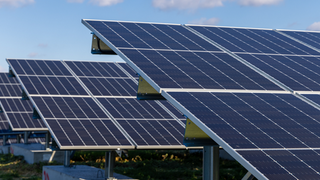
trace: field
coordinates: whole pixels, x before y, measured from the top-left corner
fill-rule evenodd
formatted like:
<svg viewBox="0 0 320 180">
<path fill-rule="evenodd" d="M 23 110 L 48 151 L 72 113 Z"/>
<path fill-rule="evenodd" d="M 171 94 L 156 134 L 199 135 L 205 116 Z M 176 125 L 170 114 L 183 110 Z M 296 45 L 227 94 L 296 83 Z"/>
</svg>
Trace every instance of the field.
<svg viewBox="0 0 320 180">
<path fill-rule="evenodd" d="M 128 152 L 129 157 L 122 156 L 116 158 L 116 162 L 114 170 L 117 173 L 125 175 L 134 178 L 144 180 L 160 180 L 165 179 L 180 180 L 191 179 L 189 180 L 202 179 L 202 153 L 200 152 L 191 153 L 188 151 L 168 151 L 160 150 L 162 151 L 150 150 L 132 150 Z M 14 156 L 10 154 L 5 155 L 1 154 L 0 157 L 0 178 L 7 179 L 17 179 L 36 180 L 41 179 L 42 166 L 47 165 L 57 165 L 57 163 L 37 163 L 30 165 L 25 162 L 21 156 Z M 78 165 L 83 164 L 100 168 L 104 168 L 104 156 L 105 152 L 95 151 L 80 151 L 75 153 L 71 161 L 72 165 Z M 220 180 L 226 180 L 241 179 L 247 171 L 238 163 L 236 161 L 224 160 L 220 160 Z"/>
</svg>

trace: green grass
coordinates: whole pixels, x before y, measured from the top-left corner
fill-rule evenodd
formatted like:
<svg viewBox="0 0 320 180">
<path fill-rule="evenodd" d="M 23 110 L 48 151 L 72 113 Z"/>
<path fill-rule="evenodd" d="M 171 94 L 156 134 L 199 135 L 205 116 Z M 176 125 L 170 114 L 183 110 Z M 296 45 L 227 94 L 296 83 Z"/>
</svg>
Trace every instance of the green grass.
<svg viewBox="0 0 320 180">
<path fill-rule="evenodd" d="M 202 179 L 202 153 L 190 153 L 184 150 L 179 151 L 157 150 L 130 150 L 128 158 L 124 157 L 118 157 L 115 166 L 114 171 L 117 173 L 141 180 L 160 180 L 164 179 L 173 180 L 191 179 L 190 180 Z M 220 180 L 230 180 L 241 179 L 247 171 L 237 161 L 224 160 L 220 159 Z M 73 159 L 76 164 L 84 164 L 100 168 L 104 168 L 104 152 L 92 152 L 88 153 L 84 152 L 77 152 Z"/>
<path fill-rule="evenodd" d="M 122 174 L 136 179 L 145 180 L 160 180 L 164 179 L 169 180 L 191 180 L 202 179 L 202 153 L 199 152 L 195 153 L 190 153 L 184 150 L 179 151 L 151 150 L 129 150 L 129 157 L 117 157 L 115 167 L 114 169 L 116 173 Z M 40 180 L 42 173 L 42 167 L 48 165 L 58 165 L 58 163 L 37 163 L 30 165 L 25 162 L 22 156 L 14 156 L 10 154 L 0 154 L 0 178 L 7 179 L 11 179 Z M 103 169 L 105 164 L 104 160 L 105 152 L 97 151 L 82 151 L 76 152 L 71 162 L 77 165 L 83 165 L 83 164 Z M 241 179 L 247 171 L 236 161 L 224 160 L 220 160 L 220 180 L 230 180 Z"/>
</svg>

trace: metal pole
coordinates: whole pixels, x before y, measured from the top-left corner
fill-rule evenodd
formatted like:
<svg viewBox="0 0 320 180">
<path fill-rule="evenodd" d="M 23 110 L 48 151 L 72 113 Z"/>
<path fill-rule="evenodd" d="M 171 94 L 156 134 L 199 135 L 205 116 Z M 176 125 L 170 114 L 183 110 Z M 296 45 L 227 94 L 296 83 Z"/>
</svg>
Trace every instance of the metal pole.
<svg viewBox="0 0 320 180">
<path fill-rule="evenodd" d="M 21 138 L 19 134 L 18 133 L 16 137 L 17 143 L 20 143 L 21 139 Z"/>
<path fill-rule="evenodd" d="M 105 154 L 105 178 L 108 179 L 112 179 L 113 177 L 113 170 L 115 162 L 115 152 L 113 151 L 107 151 Z"/>
<path fill-rule="evenodd" d="M 70 151 L 65 151 L 64 164 L 65 167 L 70 167 Z"/>
<path fill-rule="evenodd" d="M 24 133 L 24 144 L 28 144 L 28 132 L 26 130 Z"/>
<path fill-rule="evenodd" d="M 49 130 L 46 134 L 45 139 L 46 140 L 45 147 L 46 150 L 50 148 L 49 146 L 51 145 L 49 145 L 50 139 L 50 134 Z"/>
<path fill-rule="evenodd" d="M 203 180 L 219 180 L 219 146 L 204 146 L 203 149 Z"/>
<path fill-rule="evenodd" d="M 6 135 L 3 135 L 3 146 L 7 145 L 6 144 Z"/>
<path fill-rule="evenodd" d="M 241 179 L 244 180 L 253 180 L 254 178 L 254 176 L 249 172 L 245 173 L 247 174 Z"/>
</svg>

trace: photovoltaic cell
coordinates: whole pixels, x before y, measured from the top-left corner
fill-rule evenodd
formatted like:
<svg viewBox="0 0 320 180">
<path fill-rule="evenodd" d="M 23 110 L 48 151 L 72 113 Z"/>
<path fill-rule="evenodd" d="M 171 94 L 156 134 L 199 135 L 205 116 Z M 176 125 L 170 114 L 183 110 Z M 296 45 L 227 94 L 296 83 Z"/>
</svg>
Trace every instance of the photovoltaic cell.
<svg viewBox="0 0 320 180">
<path fill-rule="evenodd" d="M 320 55 L 320 53 L 287 37 L 282 35 L 275 31 L 271 30 L 257 29 L 235 28 L 212 27 L 200 26 L 188 26 L 200 33 L 233 52 L 259 53 L 282 54 L 309 55 Z"/>
<path fill-rule="evenodd" d="M 271 75 L 284 84 L 292 89 L 296 91 L 319 91 L 320 89 L 319 73 L 320 65 L 320 57 L 310 57 L 294 56 L 272 55 L 260 55 L 238 54 L 238 55 L 265 72 Z"/>
<path fill-rule="evenodd" d="M 5 98 L 7 99 L 2 99 L 1 102 L 3 110 L 5 113 L 13 130 L 19 131 L 28 130 L 36 130 L 40 131 L 43 130 L 47 130 L 47 128 L 41 119 L 33 119 L 33 108 L 31 102 L 26 100 L 23 100 L 15 98 Z"/>
<path fill-rule="evenodd" d="M 156 101 L 142 102 L 136 100 L 137 79 L 132 76 L 127 76 L 134 72 L 131 68 L 123 66 L 124 63 L 90 62 L 79 61 L 60 61 L 65 66 L 60 73 L 68 75 L 41 75 L 25 73 L 17 76 L 22 83 L 32 101 L 50 129 L 61 149 L 73 149 L 134 148 L 133 143 L 139 148 L 155 148 L 159 147 L 174 148 L 186 148 L 182 144 L 183 134 L 184 128 L 179 118 L 174 117 L 172 113 L 167 109 L 163 109 L 164 105 Z M 38 60 L 8 60 L 9 64 L 14 61 L 12 68 L 15 72 L 15 66 L 22 67 L 20 64 L 38 64 Z M 119 104 L 101 104 L 97 99 L 102 99 L 106 101 L 111 100 Z M 124 128 L 121 124 L 127 127 L 131 127 L 130 132 L 123 133 Z M 33 65 L 27 72 L 34 72 Z M 137 135 L 141 138 L 136 140 L 132 137 Z M 144 144 L 139 144 L 142 136 Z M 40 61 L 45 64 L 50 64 L 46 61 Z M 126 68 L 132 72 L 125 72 Z M 20 70 L 25 72 L 24 67 Z M 56 65 L 60 63 L 53 61 Z M 63 71 L 68 69 L 69 73 Z M 123 109 L 113 108 L 115 106 Z M 148 137 L 144 136 L 147 132 Z M 119 113 L 118 117 L 115 112 Z M 131 139 L 128 139 L 128 134 Z M 152 139 L 152 142 L 147 141 Z M 119 119 L 122 123 L 118 122 Z"/>
<path fill-rule="evenodd" d="M 107 45 L 124 60 L 148 82 L 214 140 L 225 149 L 252 173 L 257 177 L 263 179 L 319 179 L 319 155 L 318 150 L 320 143 L 319 125 L 320 121 L 319 116 L 320 100 L 319 95 L 309 95 L 307 91 L 314 93 L 319 92 L 318 64 L 320 52 L 314 48 L 319 48 L 319 33 L 311 32 L 297 32 L 262 29 L 182 25 L 176 25 L 147 23 L 83 20 L 84 24 Z M 110 103 L 111 99 L 98 99 L 107 105 L 115 104 L 114 111 L 116 117 L 121 117 L 117 112 L 118 107 L 117 102 Z M 316 103 L 312 104 L 296 93 L 307 93 L 303 95 Z M 129 131 L 130 127 L 128 123 L 123 121 L 124 125 Z M 210 44 L 200 43 L 205 39 Z M 282 88 L 289 92 L 281 92 Z M 297 39 L 307 44 L 300 43 Z M 124 116 L 129 117 L 129 113 Z"/>
<path fill-rule="evenodd" d="M 320 49 L 320 33 L 318 32 L 299 31 L 281 31 L 280 29 L 280 32 L 284 33 L 296 39 L 301 41 L 318 49 Z"/>
</svg>

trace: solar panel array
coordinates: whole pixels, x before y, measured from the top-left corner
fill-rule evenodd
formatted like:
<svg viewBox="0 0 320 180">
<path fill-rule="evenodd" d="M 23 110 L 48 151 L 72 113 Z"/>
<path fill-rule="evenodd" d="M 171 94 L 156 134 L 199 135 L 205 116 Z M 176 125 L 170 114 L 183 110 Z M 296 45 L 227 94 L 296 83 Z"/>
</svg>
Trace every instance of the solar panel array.
<svg viewBox="0 0 320 180">
<path fill-rule="evenodd" d="M 84 24 L 109 47 L 121 57 L 152 86 L 246 168 L 258 179 L 319 179 L 320 173 L 320 136 L 319 132 L 320 128 L 320 99 L 317 91 L 319 91 L 318 62 L 320 55 L 320 51 L 311 44 L 307 46 L 308 41 L 297 37 L 293 38 L 279 31 L 264 29 L 235 28 L 151 23 L 87 20 L 83 20 Z M 320 42 L 317 38 L 319 34 L 315 33 L 308 33 L 309 38 L 317 44 Z M 306 33 L 296 33 L 300 36 Z"/>
<path fill-rule="evenodd" d="M 14 78 L 9 77 L 8 73 L 0 73 L 0 102 L 2 111 L 0 114 L 0 133 L 7 133 L 13 131 L 11 130 L 18 131 L 33 131 L 37 130 L 39 131 L 48 129 L 43 126 L 43 124 L 41 121 L 32 119 L 32 106 L 30 102 L 21 100 L 21 91 L 22 93 L 21 87 L 18 81 Z M 16 139 L 11 139 L 17 137 L 14 135 L 10 135 L 7 144 L 16 143 Z M 41 138 L 30 138 L 30 142 L 41 142 Z M 1 138 L 0 144 L 3 145 L 3 140 L 1 135 Z"/>
<path fill-rule="evenodd" d="M 100 62 L 65 61 L 26 60 L 17 59 L 8 59 L 7 61 L 22 85 L 55 139 L 61 149 L 120 149 L 144 148 L 148 149 L 153 148 L 186 149 L 182 143 L 184 128 L 183 122 L 173 114 L 180 114 L 172 105 L 165 101 L 162 103 L 159 101 L 143 102 L 136 100 L 137 77 L 131 68 L 124 63 Z M 180 113 L 181 118 L 184 116 Z"/>
</svg>

